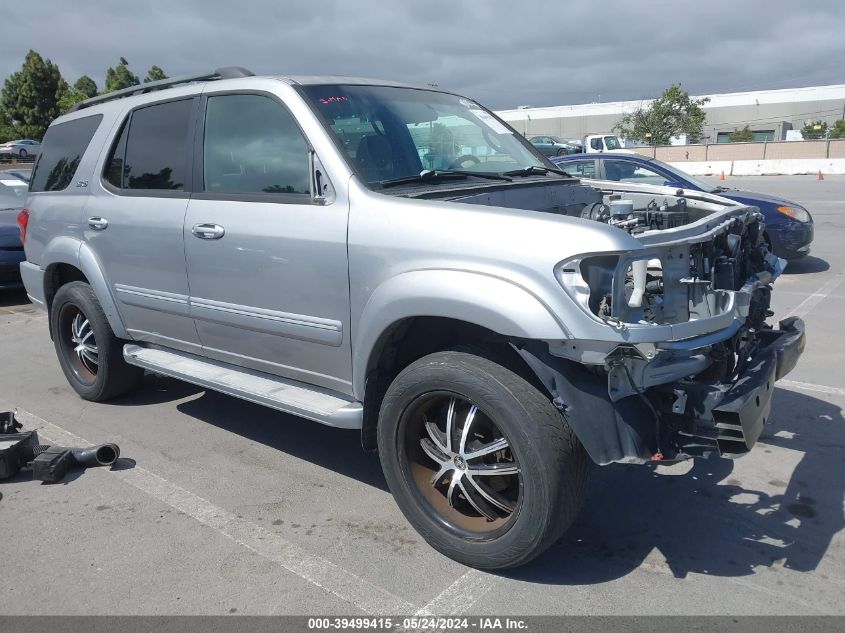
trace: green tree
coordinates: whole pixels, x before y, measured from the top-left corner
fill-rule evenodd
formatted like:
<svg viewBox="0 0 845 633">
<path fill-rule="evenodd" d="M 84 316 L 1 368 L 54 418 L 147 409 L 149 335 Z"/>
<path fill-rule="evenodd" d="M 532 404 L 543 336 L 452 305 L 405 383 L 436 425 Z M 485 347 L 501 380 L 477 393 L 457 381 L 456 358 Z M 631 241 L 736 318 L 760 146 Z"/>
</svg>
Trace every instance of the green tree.
<svg viewBox="0 0 845 633">
<path fill-rule="evenodd" d="M 97 85 L 93 79 L 86 75 L 82 75 L 73 85 L 73 88 L 77 91 L 85 95 L 86 98 L 91 98 L 97 95 L 98 91 Z"/>
<path fill-rule="evenodd" d="M 159 66 L 153 65 L 148 71 L 146 76 L 143 81 L 145 83 L 167 79 L 168 77 L 165 73 Z"/>
<path fill-rule="evenodd" d="M 833 139 L 840 139 L 845 138 L 845 119 L 841 119 L 836 121 L 835 120 L 833 127 L 829 130 L 828 138 Z"/>
<path fill-rule="evenodd" d="M 804 139 L 818 139 L 825 138 L 828 128 L 827 124 L 820 121 L 813 121 L 804 126 L 801 131 Z"/>
<path fill-rule="evenodd" d="M 0 107 L 5 113 L 7 124 L 11 125 L 13 136 L 31 138 L 40 140 L 52 120 L 60 114 L 59 102 L 68 89 L 67 83 L 62 79 L 58 66 L 40 56 L 37 52 L 30 50 L 27 54 L 22 68 L 5 80 L 0 99 Z"/>
<path fill-rule="evenodd" d="M 137 75 L 133 74 L 128 66 L 128 62 L 125 58 L 121 57 L 117 66 L 108 68 L 103 92 L 107 93 L 133 86 L 139 85 L 140 81 Z"/>
<path fill-rule="evenodd" d="M 6 142 L 11 140 L 15 140 L 15 131 L 11 120 L 1 106 L 0 108 L 0 143 Z"/>
<path fill-rule="evenodd" d="M 97 87 L 95 82 L 88 76 L 82 76 L 70 87 L 65 91 L 59 102 L 59 108 L 62 114 L 66 112 L 79 102 L 97 95 Z"/>
<path fill-rule="evenodd" d="M 652 145 L 664 145 L 669 143 L 671 137 L 686 134 L 689 142 L 697 142 L 702 137 L 706 114 L 702 108 L 710 98 L 696 99 L 691 98 L 688 92 L 682 89 L 680 84 L 673 84 L 648 105 L 639 107 L 635 112 L 624 115 L 613 129 L 626 138 L 642 140 L 648 139 Z"/>
<path fill-rule="evenodd" d="M 736 130 L 729 135 L 730 142 L 750 142 L 754 141 L 754 136 L 752 131 L 747 125 L 741 130 Z"/>
</svg>

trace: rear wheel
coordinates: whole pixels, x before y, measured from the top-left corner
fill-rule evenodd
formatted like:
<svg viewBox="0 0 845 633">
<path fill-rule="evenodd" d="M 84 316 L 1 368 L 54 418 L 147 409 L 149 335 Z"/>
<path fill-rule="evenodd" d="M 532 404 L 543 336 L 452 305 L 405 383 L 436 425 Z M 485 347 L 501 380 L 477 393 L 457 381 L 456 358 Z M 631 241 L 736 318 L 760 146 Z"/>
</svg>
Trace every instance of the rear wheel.
<svg viewBox="0 0 845 633">
<path fill-rule="evenodd" d="M 583 501 L 586 476 L 586 454 L 563 416 L 535 386 L 506 367 L 476 353 L 450 351 L 428 355 L 403 370 L 387 390 L 379 421 L 379 451 L 386 480 L 404 515 L 434 548 L 460 562 L 483 569 L 502 569 L 525 564 L 550 546 L 573 522 Z"/>
<path fill-rule="evenodd" d="M 76 281 L 62 286 L 56 293 L 50 311 L 51 329 L 58 358 L 63 371 L 69 383 L 78 394 L 85 399 L 95 401 L 104 401 L 126 393 L 137 385 L 143 376 L 143 370 L 125 363 L 122 353 L 123 343 L 114 334 L 92 289 L 87 283 Z"/>
<path fill-rule="evenodd" d="M 19 157 L 22 159 L 26 158 L 28 155 L 28 151 L 27 153 L 26 149 L 21 148 L 19 152 Z"/>
</svg>

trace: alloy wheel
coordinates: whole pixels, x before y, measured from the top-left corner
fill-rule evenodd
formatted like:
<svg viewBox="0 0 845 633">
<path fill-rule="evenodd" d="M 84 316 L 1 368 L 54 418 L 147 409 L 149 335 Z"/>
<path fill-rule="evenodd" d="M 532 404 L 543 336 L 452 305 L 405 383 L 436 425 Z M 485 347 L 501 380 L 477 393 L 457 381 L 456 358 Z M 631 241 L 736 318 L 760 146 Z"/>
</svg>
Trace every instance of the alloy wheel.
<svg viewBox="0 0 845 633">
<path fill-rule="evenodd" d="M 60 319 L 60 324 L 62 343 L 67 359 L 78 379 L 87 384 L 93 383 L 96 379 L 99 366 L 99 356 L 97 344 L 91 322 L 81 310 L 72 304 L 68 304 L 63 307 Z"/>
<path fill-rule="evenodd" d="M 522 493 L 522 476 L 520 467 L 508 440 L 489 416 L 470 401 L 456 394 L 436 393 L 422 395 L 410 405 L 403 416 L 404 440 L 403 468 L 425 510 L 446 527 L 466 537 L 490 536 L 507 528 L 518 512 Z"/>
</svg>

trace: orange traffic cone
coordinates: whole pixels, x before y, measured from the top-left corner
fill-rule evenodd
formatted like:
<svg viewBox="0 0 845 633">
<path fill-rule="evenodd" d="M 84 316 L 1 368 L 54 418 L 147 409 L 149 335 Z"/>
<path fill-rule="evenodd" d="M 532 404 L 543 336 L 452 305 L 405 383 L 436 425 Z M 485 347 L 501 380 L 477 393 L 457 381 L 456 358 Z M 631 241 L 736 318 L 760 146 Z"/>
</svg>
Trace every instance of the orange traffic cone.
<svg viewBox="0 0 845 633">
<path fill-rule="evenodd" d="M 824 180 L 824 177 L 820 169 L 818 172 L 817 180 L 822 181 Z"/>
<path fill-rule="evenodd" d="M 720 180 L 722 181 L 726 180 L 724 171 L 722 171 L 720 176 Z"/>
</svg>

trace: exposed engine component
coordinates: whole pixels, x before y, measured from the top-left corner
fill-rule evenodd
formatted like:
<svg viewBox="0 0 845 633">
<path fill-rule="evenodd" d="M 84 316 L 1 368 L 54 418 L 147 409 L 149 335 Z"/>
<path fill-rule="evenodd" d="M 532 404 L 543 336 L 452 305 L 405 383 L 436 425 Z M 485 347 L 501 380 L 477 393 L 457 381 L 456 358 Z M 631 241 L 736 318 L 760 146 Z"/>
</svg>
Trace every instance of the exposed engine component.
<svg viewBox="0 0 845 633">
<path fill-rule="evenodd" d="M 659 206 L 656 200 L 651 200 L 644 209 L 634 209 L 634 200 L 622 199 L 615 195 L 610 197 L 609 204 L 597 203 L 584 206 L 580 213 L 581 218 L 592 220 L 615 226 L 634 234 L 649 230 L 663 230 L 682 226 L 690 222 L 690 216 L 687 210 L 687 199 L 678 197 L 670 206 L 668 199 L 664 199 Z"/>
</svg>

